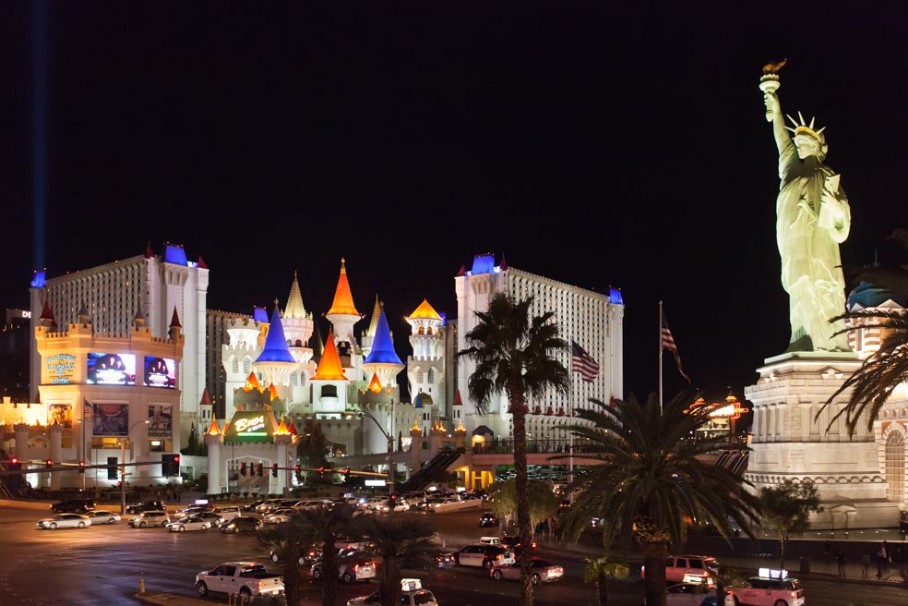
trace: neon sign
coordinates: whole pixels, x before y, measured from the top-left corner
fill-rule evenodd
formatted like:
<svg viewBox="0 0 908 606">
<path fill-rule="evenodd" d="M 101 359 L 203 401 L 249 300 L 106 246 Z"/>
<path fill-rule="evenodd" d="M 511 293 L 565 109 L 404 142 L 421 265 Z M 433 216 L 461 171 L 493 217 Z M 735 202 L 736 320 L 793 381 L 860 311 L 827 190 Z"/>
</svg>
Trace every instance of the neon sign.
<svg viewBox="0 0 908 606">
<path fill-rule="evenodd" d="M 46 371 L 49 376 L 49 383 L 54 384 L 66 384 L 70 383 L 74 373 L 76 358 L 74 355 L 66 354 L 57 354 L 47 358 L 45 362 Z"/>
<path fill-rule="evenodd" d="M 265 420 L 263 415 L 253 417 L 236 419 L 233 424 L 234 427 L 237 434 L 247 434 L 253 432 L 259 432 L 265 429 Z"/>
</svg>

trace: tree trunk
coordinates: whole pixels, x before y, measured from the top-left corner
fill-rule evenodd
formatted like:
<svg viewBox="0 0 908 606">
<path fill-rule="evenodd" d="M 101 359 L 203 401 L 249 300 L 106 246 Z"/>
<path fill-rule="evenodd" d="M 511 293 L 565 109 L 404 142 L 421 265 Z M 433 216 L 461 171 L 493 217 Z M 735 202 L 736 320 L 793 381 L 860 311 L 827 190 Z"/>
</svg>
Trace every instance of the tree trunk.
<svg viewBox="0 0 908 606">
<path fill-rule="evenodd" d="M 650 606 L 666 606 L 666 580 L 665 567 L 668 550 L 668 542 L 653 542 L 643 541 L 642 546 L 645 570 L 645 605 Z"/>
<path fill-rule="evenodd" d="M 322 606 L 336 606 L 337 601 L 338 579 L 337 561 L 333 547 L 335 544 L 335 537 L 333 533 L 329 533 L 325 537 L 322 550 Z"/>
<path fill-rule="evenodd" d="M 784 535 L 780 537 L 780 569 L 783 570 L 785 569 L 785 552 L 787 539 L 788 538 Z"/>
<path fill-rule="evenodd" d="M 607 606 L 608 604 L 607 577 L 604 572 L 600 570 L 598 573 L 596 585 L 597 591 L 597 606 Z"/>
<path fill-rule="evenodd" d="M 522 399 L 511 403 L 511 411 L 513 416 L 514 432 L 514 460 L 516 476 L 515 482 L 517 505 L 517 519 L 519 540 L 522 547 L 519 559 L 521 567 L 521 582 L 522 586 L 521 599 L 522 606 L 533 606 L 533 587 L 531 577 L 531 550 L 532 534 L 528 496 L 527 455 L 526 438 L 526 421 L 525 417 L 526 403 Z"/>
</svg>

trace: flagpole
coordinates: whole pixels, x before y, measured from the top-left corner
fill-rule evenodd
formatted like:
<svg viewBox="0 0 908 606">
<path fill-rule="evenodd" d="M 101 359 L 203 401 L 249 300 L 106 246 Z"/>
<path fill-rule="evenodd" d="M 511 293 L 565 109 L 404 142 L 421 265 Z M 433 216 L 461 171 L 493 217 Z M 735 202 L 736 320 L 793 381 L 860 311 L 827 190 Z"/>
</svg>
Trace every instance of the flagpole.
<svg viewBox="0 0 908 606">
<path fill-rule="evenodd" d="M 659 315 L 658 322 L 659 339 L 658 344 L 658 395 L 660 410 L 661 411 L 663 407 L 663 365 L 662 354 L 663 350 L 662 337 L 663 315 L 663 303 L 660 299 L 658 307 L 658 311 Z"/>
<path fill-rule="evenodd" d="M 83 403 L 82 407 L 83 412 L 82 419 L 82 447 L 81 460 L 86 462 L 86 442 L 87 426 L 85 414 L 85 406 L 86 402 L 83 396 Z M 86 487 L 86 478 L 84 473 L 85 469 L 84 468 L 80 470 L 83 471 L 82 476 L 82 490 L 84 494 Z"/>
<path fill-rule="evenodd" d="M 569 485 L 573 483 L 574 477 L 573 443 L 573 431 L 569 431 Z M 573 425 L 573 385 L 575 380 L 573 371 L 571 374 L 571 381 L 569 385 L 569 413 L 570 419 L 569 424 Z"/>
</svg>

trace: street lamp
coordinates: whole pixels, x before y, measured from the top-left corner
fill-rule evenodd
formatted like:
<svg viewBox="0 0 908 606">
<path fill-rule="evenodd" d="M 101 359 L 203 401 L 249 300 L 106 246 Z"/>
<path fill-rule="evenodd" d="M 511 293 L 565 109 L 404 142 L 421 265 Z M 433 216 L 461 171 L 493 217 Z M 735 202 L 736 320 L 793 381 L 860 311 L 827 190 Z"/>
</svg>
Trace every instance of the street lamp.
<svg viewBox="0 0 908 606">
<path fill-rule="evenodd" d="M 149 420 L 145 419 L 133 423 L 129 428 L 125 437 L 120 441 L 121 451 L 121 477 L 120 481 L 121 487 L 121 515 L 126 516 L 126 476 L 128 475 L 126 471 L 126 445 L 130 440 L 130 435 L 133 428 L 140 424 L 148 424 Z"/>
<path fill-rule="evenodd" d="M 394 474 L 392 460 L 394 441 L 394 425 L 395 420 L 394 413 L 394 407 L 395 403 L 393 399 L 390 401 L 391 405 L 390 432 L 385 430 L 376 418 L 367 410 L 363 410 L 363 414 L 372 420 L 386 438 L 387 442 L 387 449 L 388 469 L 386 482 L 389 488 L 389 495 L 394 493 Z"/>
</svg>

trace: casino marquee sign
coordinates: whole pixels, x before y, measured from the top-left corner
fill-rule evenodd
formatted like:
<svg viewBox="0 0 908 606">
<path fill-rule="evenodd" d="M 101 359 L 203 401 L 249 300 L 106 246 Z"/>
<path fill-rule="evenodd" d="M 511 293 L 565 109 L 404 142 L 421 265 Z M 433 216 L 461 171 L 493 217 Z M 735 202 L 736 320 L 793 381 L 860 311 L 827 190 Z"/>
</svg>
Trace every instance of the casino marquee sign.
<svg viewBox="0 0 908 606">
<path fill-rule="evenodd" d="M 224 440 L 225 443 L 241 443 L 245 444 L 260 443 L 272 443 L 275 429 L 279 426 L 272 411 L 237 411 L 228 425 Z"/>
</svg>

